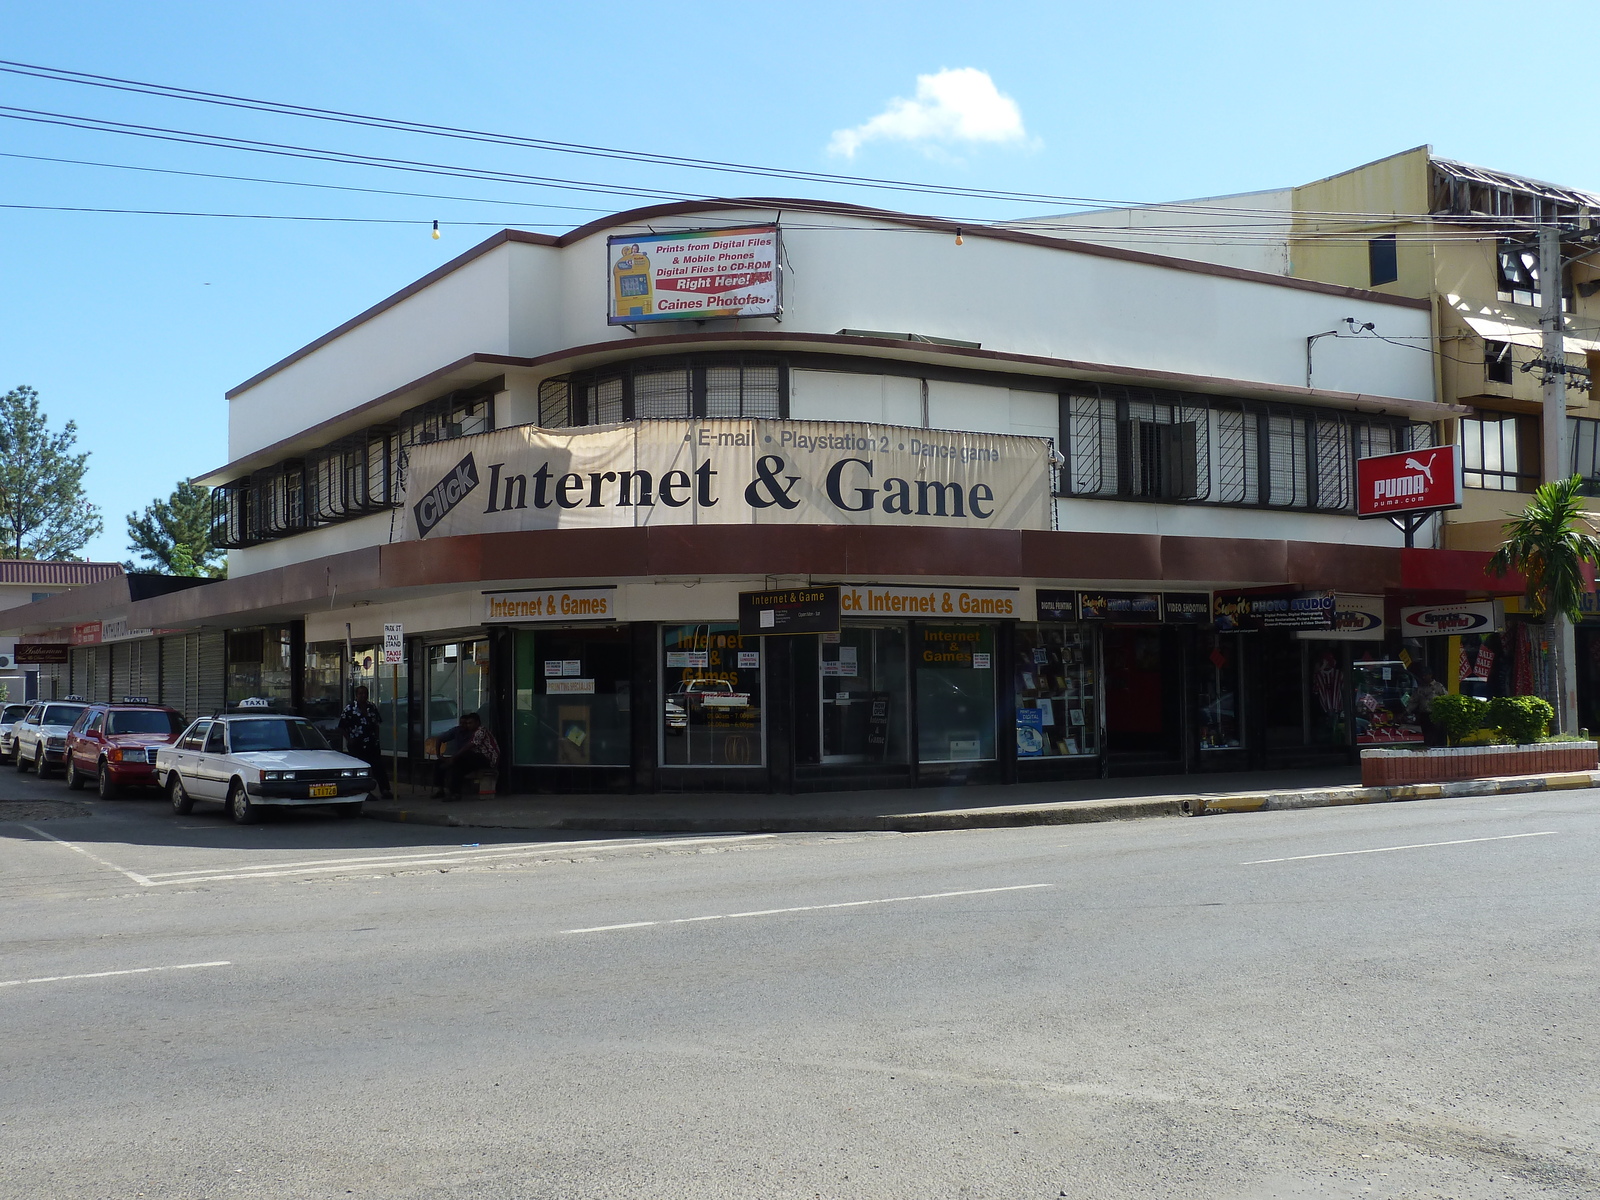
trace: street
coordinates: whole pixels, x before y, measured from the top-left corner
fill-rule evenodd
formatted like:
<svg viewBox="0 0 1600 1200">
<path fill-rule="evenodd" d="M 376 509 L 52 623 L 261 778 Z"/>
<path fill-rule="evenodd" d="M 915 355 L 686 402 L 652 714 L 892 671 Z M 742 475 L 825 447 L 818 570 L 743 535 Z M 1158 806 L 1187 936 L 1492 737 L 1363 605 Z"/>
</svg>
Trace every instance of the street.
<svg viewBox="0 0 1600 1200">
<path fill-rule="evenodd" d="M 946 833 L 596 837 L 342 821 L 311 811 L 236 828 L 212 805 L 178 818 L 155 796 L 100 803 L 48 781 L 7 777 L 0 786 L 0 1015 L 0 1193 L 7 1197 L 1231 1197 L 1581 1197 L 1600 1193 L 1600 1036 L 1595 1029 L 1600 793 L 1591 791 L 1200 818 Z"/>
</svg>

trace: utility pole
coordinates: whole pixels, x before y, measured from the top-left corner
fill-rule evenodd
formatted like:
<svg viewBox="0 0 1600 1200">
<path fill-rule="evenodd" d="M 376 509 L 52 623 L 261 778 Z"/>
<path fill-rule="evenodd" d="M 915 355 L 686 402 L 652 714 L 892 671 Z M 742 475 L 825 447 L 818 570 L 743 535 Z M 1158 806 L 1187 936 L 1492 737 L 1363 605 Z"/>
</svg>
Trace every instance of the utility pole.
<svg viewBox="0 0 1600 1200">
<path fill-rule="evenodd" d="M 1563 337 L 1561 231 L 1553 217 L 1540 227 L 1539 243 L 1540 255 L 1539 278 L 1541 306 L 1543 389 L 1542 420 L 1543 482 L 1566 479 L 1572 472 L 1568 443 L 1568 422 L 1566 410 L 1566 378 Z M 1578 726 L 1574 665 L 1576 660 L 1575 635 L 1572 621 L 1563 613 L 1553 615 L 1550 624 L 1557 724 L 1561 732 L 1574 733 Z"/>
</svg>

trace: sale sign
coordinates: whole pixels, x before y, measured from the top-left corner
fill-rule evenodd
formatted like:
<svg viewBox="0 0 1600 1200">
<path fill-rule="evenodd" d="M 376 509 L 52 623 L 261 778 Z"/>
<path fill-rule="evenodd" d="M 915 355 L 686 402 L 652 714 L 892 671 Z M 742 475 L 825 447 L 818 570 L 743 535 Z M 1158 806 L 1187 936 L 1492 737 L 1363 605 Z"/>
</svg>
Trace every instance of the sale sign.
<svg viewBox="0 0 1600 1200">
<path fill-rule="evenodd" d="M 778 316 L 781 312 L 780 239 L 776 224 L 749 227 L 656 234 L 630 234 L 608 237 L 608 266 L 610 277 L 610 324 L 630 325 L 669 320 Z"/>
<path fill-rule="evenodd" d="M 1394 516 L 1462 507 L 1462 488 L 1459 449 L 1454 445 L 1422 450 L 1414 450 L 1362 458 L 1357 461 L 1357 514 L 1361 518 Z"/>
</svg>

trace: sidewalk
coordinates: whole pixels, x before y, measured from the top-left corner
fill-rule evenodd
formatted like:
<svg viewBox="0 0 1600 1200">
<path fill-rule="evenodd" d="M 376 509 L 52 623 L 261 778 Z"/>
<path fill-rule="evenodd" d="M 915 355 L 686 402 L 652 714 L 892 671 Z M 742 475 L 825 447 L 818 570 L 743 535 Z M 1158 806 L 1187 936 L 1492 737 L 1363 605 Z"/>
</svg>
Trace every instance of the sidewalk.
<svg viewBox="0 0 1600 1200">
<path fill-rule="evenodd" d="M 375 819 L 438 825 L 576 831 L 693 832 L 800 832 L 919 831 L 1078 823 L 1160 816 L 1189 816 L 1591 787 L 1600 785 L 1600 772 L 1523 776 L 1452 783 L 1362 788 L 1357 766 L 1333 769 L 1178 776 L 952 788 L 807 793 L 796 795 L 692 793 L 640 795 L 496 796 L 445 803 L 428 799 L 422 788 L 388 801 L 368 801 L 364 814 Z"/>
</svg>

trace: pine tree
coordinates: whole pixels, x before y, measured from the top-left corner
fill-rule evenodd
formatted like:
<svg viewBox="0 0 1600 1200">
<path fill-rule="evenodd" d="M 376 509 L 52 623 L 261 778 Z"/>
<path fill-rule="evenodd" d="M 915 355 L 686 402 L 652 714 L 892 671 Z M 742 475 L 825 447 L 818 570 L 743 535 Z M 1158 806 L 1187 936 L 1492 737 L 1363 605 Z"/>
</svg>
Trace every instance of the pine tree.
<svg viewBox="0 0 1600 1200">
<path fill-rule="evenodd" d="M 184 481 L 179 483 L 169 499 L 153 501 L 141 514 L 129 514 L 127 521 L 130 550 L 145 561 L 139 566 L 173 575 L 220 578 L 226 575 L 225 553 L 210 544 L 210 489 Z"/>
<path fill-rule="evenodd" d="M 35 389 L 23 385 L 0 397 L 0 550 L 0 557 L 51 560 L 74 559 L 104 526 L 98 509 L 87 501 L 83 485 L 88 453 L 74 453 L 77 432 L 75 423 L 69 420 L 58 434 L 49 429 L 49 417 L 41 411 Z"/>
</svg>

